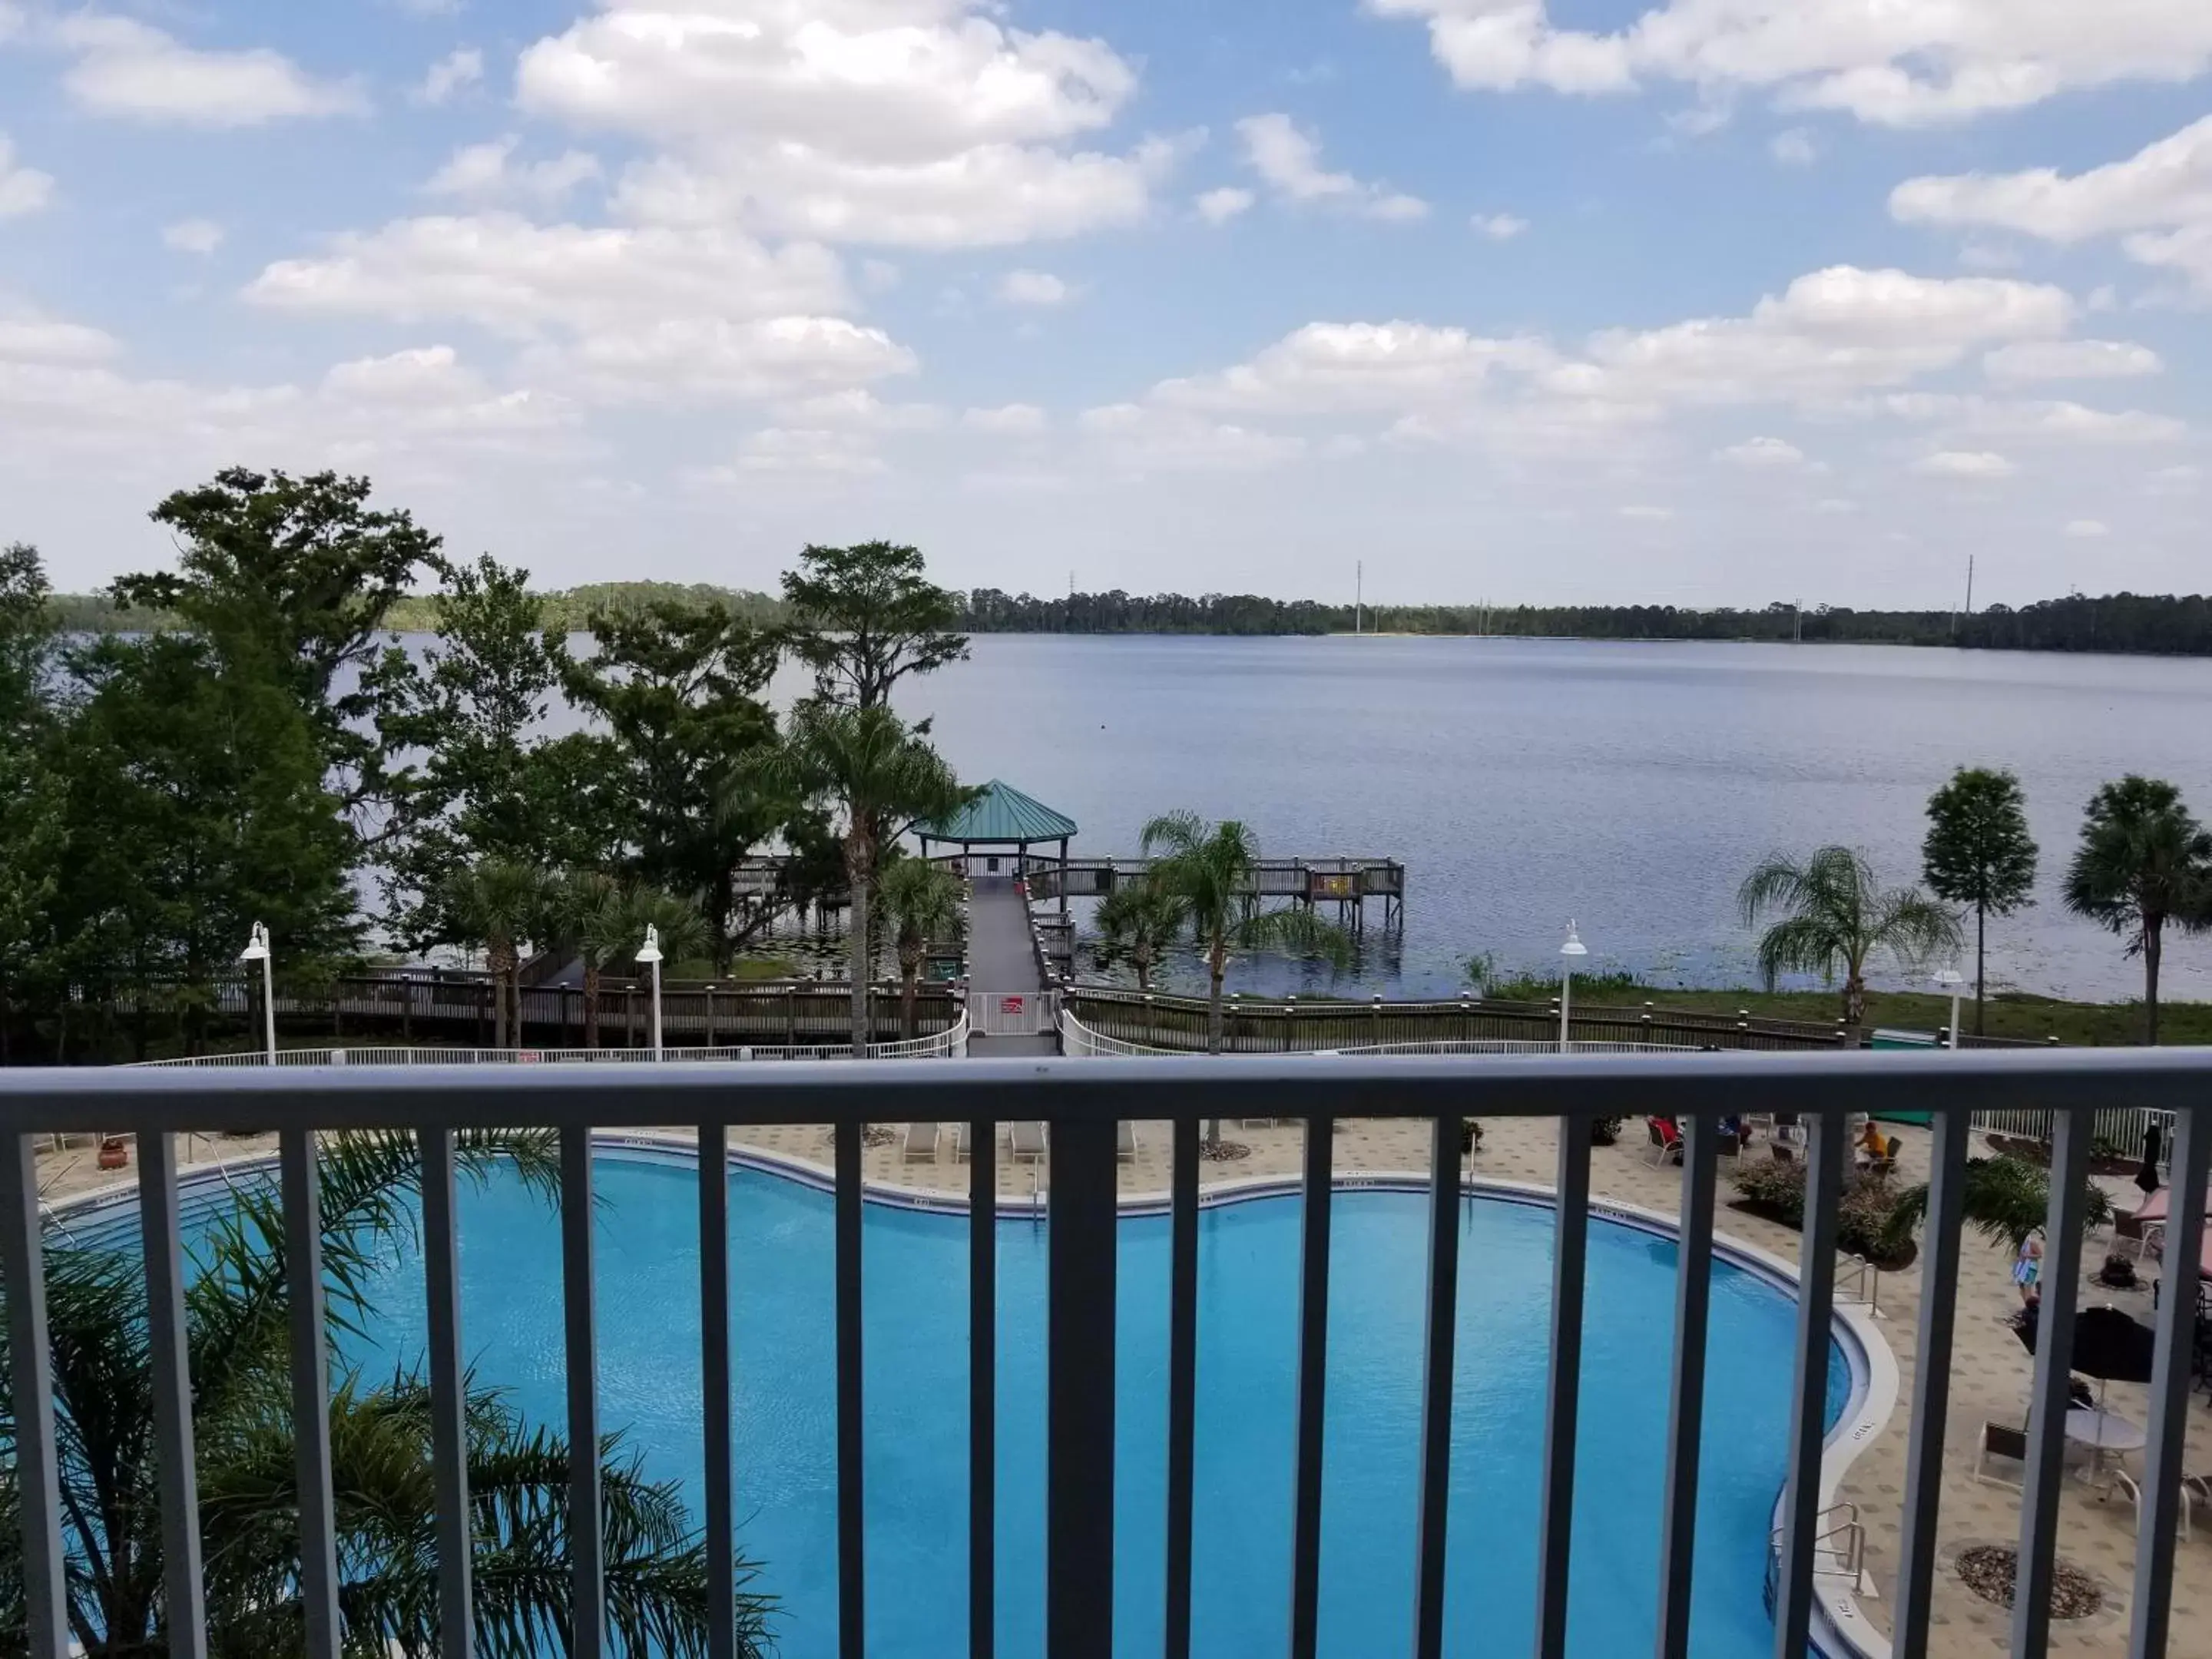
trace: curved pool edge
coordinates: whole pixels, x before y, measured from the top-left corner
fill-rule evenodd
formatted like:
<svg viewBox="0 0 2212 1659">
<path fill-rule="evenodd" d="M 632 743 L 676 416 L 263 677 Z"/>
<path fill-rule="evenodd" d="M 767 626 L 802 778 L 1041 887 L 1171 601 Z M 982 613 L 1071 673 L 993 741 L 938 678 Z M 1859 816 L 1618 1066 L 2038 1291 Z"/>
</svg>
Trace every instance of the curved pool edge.
<svg viewBox="0 0 2212 1659">
<path fill-rule="evenodd" d="M 1833 1507 L 1853 1462 L 1889 1424 L 1901 1386 L 1894 1353 L 1867 1310 L 1840 1304 L 1832 1310 L 1832 1322 L 1850 1372 L 1850 1389 L 1837 1423 L 1825 1439 L 1819 1486 L 1820 1508 Z M 1866 1616 L 1854 1587 L 1816 1585 L 1813 1647 L 1822 1659 L 1892 1659 L 1892 1641 Z M 732 1146 L 726 1150 L 726 1165 L 775 1176 L 829 1193 L 836 1188 L 834 1170 L 801 1158 L 758 1148 Z M 1799 1278 L 1796 1265 L 1755 1245 L 1715 1231 L 1714 1254 L 1796 1300 Z M 965 1193 L 863 1181 L 864 1200 L 889 1207 L 939 1214 L 965 1213 L 969 1205 Z M 593 1146 L 697 1164 L 696 1139 L 671 1132 L 594 1132 Z M 1200 1193 L 1201 1208 L 1300 1194 L 1304 1182 L 1297 1176 L 1254 1177 L 1218 1184 Z M 276 1153 L 258 1152 L 188 1166 L 179 1171 L 179 1188 L 203 1188 L 275 1169 Z M 62 1224 L 119 1208 L 138 1191 L 136 1175 L 54 1203 L 48 1212 Z M 1590 1215 L 1665 1238 L 1679 1240 L 1679 1218 L 1663 1211 L 1593 1197 Z M 1351 1171 L 1333 1179 L 1334 1190 L 1429 1193 L 1432 1182 L 1425 1171 Z M 1556 1190 L 1539 1184 L 1477 1178 L 1462 1180 L 1462 1194 L 1540 1207 L 1555 1207 Z M 1122 1195 L 1117 1206 L 1125 1215 L 1167 1214 L 1171 1197 L 1164 1192 Z M 1044 1202 L 1041 1194 L 1027 1198 L 1000 1196 L 1000 1220 L 1041 1218 Z M 1778 1493 L 1774 1512 L 1778 1524 L 1784 1494 Z"/>
</svg>

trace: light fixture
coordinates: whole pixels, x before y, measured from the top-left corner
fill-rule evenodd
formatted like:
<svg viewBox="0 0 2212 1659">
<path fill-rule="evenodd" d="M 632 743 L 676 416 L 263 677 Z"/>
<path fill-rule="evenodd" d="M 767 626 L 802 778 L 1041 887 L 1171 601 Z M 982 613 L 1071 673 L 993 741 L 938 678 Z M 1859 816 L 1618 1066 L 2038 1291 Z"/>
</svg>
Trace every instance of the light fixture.
<svg viewBox="0 0 2212 1659">
<path fill-rule="evenodd" d="M 238 958 L 243 963 L 261 963 L 264 994 L 265 1062 L 272 1066 L 277 1062 L 274 1014 L 272 956 L 269 933 L 264 925 L 257 921 L 252 926 L 248 942 Z"/>
<path fill-rule="evenodd" d="M 1575 961 L 1588 956 L 1587 947 L 1580 941 L 1575 921 L 1571 919 L 1567 927 L 1566 938 L 1559 952 L 1563 959 L 1559 1041 L 1560 1053 L 1569 1053 L 1569 1041 L 1572 970 Z"/>
</svg>

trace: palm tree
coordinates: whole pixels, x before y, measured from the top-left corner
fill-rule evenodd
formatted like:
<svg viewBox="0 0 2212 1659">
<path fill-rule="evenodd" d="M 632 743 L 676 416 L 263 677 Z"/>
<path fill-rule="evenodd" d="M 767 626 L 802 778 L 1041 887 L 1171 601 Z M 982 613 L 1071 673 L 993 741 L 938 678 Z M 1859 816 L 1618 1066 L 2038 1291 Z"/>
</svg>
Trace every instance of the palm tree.
<svg viewBox="0 0 2212 1659">
<path fill-rule="evenodd" d="M 1755 926 L 1765 915 L 1784 913 L 1759 939 L 1756 957 L 1770 991 L 1784 972 L 1819 972 L 1831 983 L 1842 978 L 1843 1018 L 1850 1026 L 1863 1025 L 1866 1014 L 1865 969 L 1870 957 L 1886 950 L 1908 968 L 1960 948 L 1961 931 L 1954 915 L 1912 888 L 1882 889 L 1864 855 L 1847 847 L 1832 846 L 1818 849 L 1801 865 L 1778 853 L 1763 860 L 1741 886 L 1739 898 L 1745 926 Z"/>
<path fill-rule="evenodd" d="M 585 1048 L 599 1046 L 603 974 L 611 964 L 634 958 L 650 926 L 658 928 L 665 957 L 675 963 L 702 952 L 710 942 L 708 927 L 696 907 L 679 896 L 647 885 L 623 883 L 600 872 L 572 872 L 556 887 L 550 898 L 548 930 L 562 948 L 576 953 L 581 970 Z"/>
<path fill-rule="evenodd" d="M 966 797 L 951 769 L 921 734 L 883 706 L 857 708 L 815 701 L 802 703 L 793 711 L 784 744 L 745 772 L 742 782 L 778 785 L 799 799 L 832 805 L 842 819 L 842 848 L 852 909 L 849 930 L 852 1042 L 854 1055 L 864 1055 L 871 1035 L 868 994 L 872 971 L 871 902 L 881 844 L 900 822 L 940 817 L 957 808 Z"/>
<path fill-rule="evenodd" d="M 1208 1053 L 1219 1054 L 1224 1036 L 1223 992 L 1228 958 L 1232 951 L 1282 950 L 1324 955 L 1340 967 L 1350 956 L 1350 941 L 1342 931 L 1299 907 L 1264 912 L 1257 908 L 1253 876 L 1260 854 L 1255 834 L 1241 821 L 1225 820 L 1209 829 L 1194 813 L 1178 811 L 1155 817 L 1143 828 L 1139 849 L 1148 857 L 1164 848 L 1151 867 L 1148 878 L 1183 907 L 1200 945 L 1206 953 L 1209 969 Z M 1209 1146 L 1218 1146 L 1221 1127 L 1218 1118 L 1208 1124 Z"/>
<path fill-rule="evenodd" d="M 1967 1161 L 1962 1212 L 1991 1243 L 2018 1250 L 2027 1239 L 2045 1229 L 2048 1215 L 2051 1184 L 2049 1170 L 2022 1158 L 1998 1156 Z M 1929 1190 L 1924 1183 L 1899 1192 L 1885 1227 L 1885 1241 L 1901 1249 L 1924 1219 Z M 2112 1205 L 2103 1189 L 2093 1177 L 2086 1182 L 2082 1196 L 2082 1220 L 2085 1231 L 2102 1225 L 2112 1219 Z"/>
<path fill-rule="evenodd" d="M 1127 958 L 1141 990 L 1150 990 L 1152 969 L 1166 947 L 1189 926 L 1190 907 L 1184 898 L 1149 873 L 1144 879 L 1118 885 L 1097 907 L 1096 916 L 1103 955 Z"/>
<path fill-rule="evenodd" d="M 2146 1043 L 2155 1045 L 2159 1034 L 2159 982 L 2164 932 L 2169 921 L 2191 933 L 2212 927 L 2212 838 L 2187 810 L 2175 785 L 2131 775 L 2100 788 L 2087 806 L 2078 846 L 2066 878 L 2063 896 L 2069 908 L 2124 938 L 2128 955 L 2142 955 L 2145 971 Z"/>
<path fill-rule="evenodd" d="M 451 872 L 441 885 L 441 898 L 459 940 L 483 947 L 493 982 L 495 1003 L 495 1047 L 504 1048 L 520 1041 L 519 971 L 521 944 L 545 924 L 550 884 L 545 873 L 533 866 L 489 856 Z"/>
<path fill-rule="evenodd" d="M 930 940 L 950 938 L 959 927 L 960 884 L 943 866 L 918 858 L 903 858 L 890 866 L 882 880 L 882 898 L 895 941 L 901 970 L 902 1030 L 909 1040 L 917 1033 L 916 1001 L 919 979 Z"/>
<path fill-rule="evenodd" d="M 230 1659 L 300 1651 L 299 1547 L 282 1203 L 270 1183 L 245 1182 L 232 1190 L 196 1256 L 185 1301 L 210 1652 Z M 47 1255 L 46 1297 L 64 1528 L 67 1611 L 72 1640 L 88 1654 L 160 1656 L 169 1648 L 163 1599 L 163 1547 L 145 1275 L 137 1250 L 53 1239 Z M 380 1382 L 355 1370 L 336 1376 L 330 1420 L 340 1604 L 349 1653 L 428 1656 L 439 1651 L 435 1486 L 428 1386 L 409 1371 Z M 496 1391 L 471 1388 L 467 1405 L 474 1609 L 480 1651 L 514 1658 L 566 1646 L 571 1572 L 566 1522 L 572 1458 L 562 1436 L 529 1425 Z M 609 1632 L 618 1654 L 701 1659 L 708 1646 L 709 1563 L 674 1484 L 651 1481 L 611 1438 L 601 1449 Z M 393 1133 L 337 1135 L 323 1142 L 318 1165 L 328 1314 L 331 1333 L 361 1327 L 413 1213 L 407 1197 L 421 1176 L 416 1136 Z M 504 1164 L 544 1198 L 557 1194 L 557 1163 L 548 1132 L 463 1132 L 456 1164 L 477 1181 Z M 17 1487 L 0 1484 L 0 1619 L 19 1631 L 24 1613 Z M 738 1563 L 740 1653 L 762 1651 L 769 1601 L 744 1588 L 757 1570 Z M 15 1468 L 14 1422 L 0 1418 L 0 1467 Z"/>
</svg>

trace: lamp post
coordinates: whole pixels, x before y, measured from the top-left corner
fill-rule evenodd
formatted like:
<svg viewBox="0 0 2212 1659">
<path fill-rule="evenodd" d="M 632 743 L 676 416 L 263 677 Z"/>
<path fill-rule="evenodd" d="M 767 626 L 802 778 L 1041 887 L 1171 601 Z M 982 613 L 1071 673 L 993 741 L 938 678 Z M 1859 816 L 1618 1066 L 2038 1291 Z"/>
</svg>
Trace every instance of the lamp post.
<svg viewBox="0 0 2212 1659">
<path fill-rule="evenodd" d="M 268 932 L 263 922 L 256 921 L 252 924 L 249 942 L 240 954 L 240 962 L 260 962 L 263 978 L 266 1063 L 272 1066 L 277 1062 L 274 1015 L 271 953 Z"/>
<path fill-rule="evenodd" d="M 650 965 L 653 982 L 652 1009 L 652 1045 L 655 1061 L 662 1059 L 663 1045 L 661 994 L 661 963 L 663 959 L 657 925 L 647 924 L 644 943 L 635 955 L 635 962 Z"/>
<path fill-rule="evenodd" d="M 1572 969 L 1576 960 L 1588 955 L 1587 949 L 1579 939 L 1575 921 L 1571 918 L 1565 942 L 1560 949 L 1563 964 L 1560 1025 L 1560 1050 L 1563 1054 L 1569 1052 L 1569 1037 Z"/>
<path fill-rule="evenodd" d="M 1954 968 L 1946 967 L 1933 975 L 1933 981 L 1940 990 L 1948 990 L 1950 1000 L 1950 1017 L 1948 1047 L 1955 1052 L 1960 1047 L 1960 998 L 1964 981 L 1962 975 Z"/>
</svg>

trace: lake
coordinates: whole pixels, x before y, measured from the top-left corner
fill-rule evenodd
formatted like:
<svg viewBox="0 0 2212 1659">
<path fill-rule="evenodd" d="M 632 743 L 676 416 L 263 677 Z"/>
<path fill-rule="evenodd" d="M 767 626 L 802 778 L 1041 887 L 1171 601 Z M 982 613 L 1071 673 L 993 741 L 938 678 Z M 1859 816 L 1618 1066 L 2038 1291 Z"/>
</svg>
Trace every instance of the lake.
<svg viewBox="0 0 2212 1659">
<path fill-rule="evenodd" d="M 902 684 L 902 709 L 935 716 L 937 738 L 965 781 L 1000 777 L 1079 822 L 1079 853 L 1133 856 L 1144 820 L 1176 807 L 1249 821 L 1270 855 L 1388 855 L 1408 866 L 1403 939 L 1385 941 L 1370 919 L 1366 948 L 1338 988 L 1424 994 L 1454 993 L 1468 952 L 1492 951 L 1504 965 L 1553 968 L 1566 920 L 1577 918 L 1594 967 L 1615 965 L 1686 985 L 1751 983 L 1750 941 L 1734 909 L 1737 884 L 1760 855 L 1842 841 L 1866 850 L 1887 882 L 1917 880 L 1926 799 L 1960 763 L 2010 767 L 2021 777 L 2042 858 L 2035 908 L 1991 926 L 1990 981 L 2074 997 L 2139 995 L 2142 974 L 2115 938 L 2064 913 L 2057 890 L 2086 802 L 2100 783 L 2133 769 L 2173 780 L 2203 814 L 2212 814 L 2212 661 L 1854 647 L 1333 636 L 1317 639 L 982 635 L 969 661 Z M 2212 940 L 2170 941 L 2165 984 L 2173 996 L 2212 996 Z M 1233 987 L 1324 990 L 1328 971 L 1264 962 L 1233 969 Z M 805 680 L 787 670 L 777 695 L 798 695 Z"/>
</svg>

